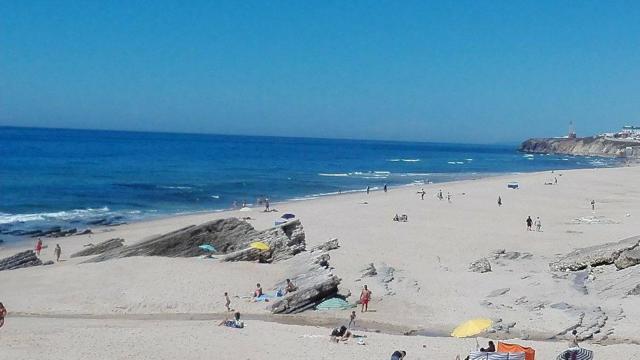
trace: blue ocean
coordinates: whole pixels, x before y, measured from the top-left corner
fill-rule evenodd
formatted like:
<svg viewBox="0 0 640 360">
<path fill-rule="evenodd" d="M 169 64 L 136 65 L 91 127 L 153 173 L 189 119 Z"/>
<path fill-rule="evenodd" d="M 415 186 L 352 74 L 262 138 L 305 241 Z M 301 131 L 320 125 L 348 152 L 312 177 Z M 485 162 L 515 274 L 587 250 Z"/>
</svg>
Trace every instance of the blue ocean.
<svg viewBox="0 0 640 360">
<path fill-rule="evenodd" d="M 594 167 L 616 165 L 613 159 L 543 155 L 527 155 L 517 152 L 517 145 L 472 145 L 458 144 L 215 135 L 0 127 L 0 234 L 20 234 L 27 230 L 57 226 L 80 229 L 95 225 L 111 225 L 171 214 L 227 209 L 243 203 L 254 204 L 261 198 L 269 198 L 271 202 L 305 199 L 331 194 L 360 191 L 367 187 L 376 188 L 426 182 L 440 182 L 508 173 Z"/>
</svg>

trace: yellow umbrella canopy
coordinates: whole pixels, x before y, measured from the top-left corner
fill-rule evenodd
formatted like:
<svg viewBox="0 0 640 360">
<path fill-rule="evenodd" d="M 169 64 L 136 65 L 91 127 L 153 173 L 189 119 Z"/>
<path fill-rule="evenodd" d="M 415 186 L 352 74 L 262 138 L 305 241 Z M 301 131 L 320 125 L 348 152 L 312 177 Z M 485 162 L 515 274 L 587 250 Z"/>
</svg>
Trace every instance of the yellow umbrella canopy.
<svg viewBox="0 0 640 360">
<path fill-rule="evenodd" d="M 454 329 L 450 335 L 459 338 L 470 337 L 481 333 L 486 330 L 490 328 L 492 324 L 492 320 L 485 318 L 475 318 L 477 319 L 472 319 L 460 325 Z"/>
<path fill-rule="evenodd" d="M 257 241 L 259 242 L 254 242 L 250 244 L 250 247 L 258 250 L 262 250 L 267 251 L 270 249 L 269 245 L 263 242 Z"/>
</svg>

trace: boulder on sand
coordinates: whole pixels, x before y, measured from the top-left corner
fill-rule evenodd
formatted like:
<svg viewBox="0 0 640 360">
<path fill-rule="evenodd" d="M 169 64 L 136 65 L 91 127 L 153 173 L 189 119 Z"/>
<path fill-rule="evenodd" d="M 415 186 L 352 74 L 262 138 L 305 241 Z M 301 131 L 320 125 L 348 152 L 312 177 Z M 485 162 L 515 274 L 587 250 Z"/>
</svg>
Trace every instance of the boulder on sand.
<svg viewBox="0 0 640 360">
<path fill-rule="evenodd" d="M 636 236 L 619 241 L 615 243 L 610 243 L 578 249 L 568 254 L 559 260 L 550 264 L 551 271 L 577 271 L 585 269 L 589 266 L 593 267 L 603 265 L 614 264 L 619 258 L 621 254 L 634 249 L 638 247 L 640 243 L 640 236 Z M 630 263 L 622 261 L 619 266 L 625 266 Z M 619 269 L 624 267 L 618 267 Z"/>
<path fill-rule="evenodd" d="M 88 248 L 77 252 L 70 255 L 71 258 L 87 256 L 96 255 L 101 254 L 114 249 L 119 248 L 123 246 L 124 239 L 120 238 L 113 238 L 100 243 L 96 245 L 91 244 Z"/>
<path fill-rule="evenodd" d="M 27 250 L 6 258 L 0 260 L 0 271 L 6 270 L 10 270 L 28 267 L 42 265 L 42 261 L 38 258 L 33 250 Z"/>
</svg>

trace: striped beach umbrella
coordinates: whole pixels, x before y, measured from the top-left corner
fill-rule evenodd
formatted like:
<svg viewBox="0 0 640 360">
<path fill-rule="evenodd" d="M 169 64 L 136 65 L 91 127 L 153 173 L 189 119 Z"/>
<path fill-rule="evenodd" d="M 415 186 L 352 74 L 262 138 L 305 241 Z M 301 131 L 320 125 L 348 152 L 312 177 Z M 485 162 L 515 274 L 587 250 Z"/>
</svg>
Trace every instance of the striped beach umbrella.
<svg viewBox="0 0 640 360">
<path fill-rule="evenodd" d="M 571 348 L 564 351 L 558 355 L 557 360 L 593 360 L 593 351 L 581 348 Z"/>
</svg>

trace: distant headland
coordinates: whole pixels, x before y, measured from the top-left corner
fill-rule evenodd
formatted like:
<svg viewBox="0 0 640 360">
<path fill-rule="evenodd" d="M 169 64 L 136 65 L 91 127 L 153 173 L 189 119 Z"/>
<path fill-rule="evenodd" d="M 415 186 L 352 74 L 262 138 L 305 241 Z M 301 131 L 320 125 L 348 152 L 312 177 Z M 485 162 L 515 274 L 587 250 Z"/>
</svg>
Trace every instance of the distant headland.
<svg viewBox="0 0 640 360">
<path fill-rule="evenodd" d="M 525 141 L 520 145 L 519 150 L 523 152 L 530 153 L 561 154 L 571 155 L 592 156 L 614 157 L 634 159 L 640 159 L 640 126 L 624 126 L 619 132 L 602 134 L 593 136 L 578 138 L 572 130 L 567 137 L 543 138 L 532 138 Z"/>
</svg>

